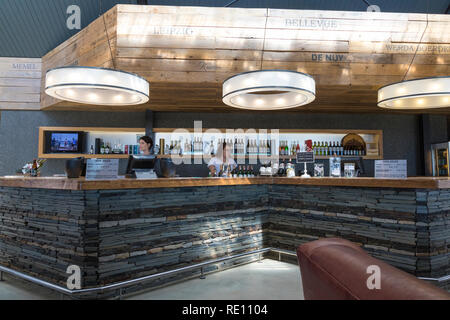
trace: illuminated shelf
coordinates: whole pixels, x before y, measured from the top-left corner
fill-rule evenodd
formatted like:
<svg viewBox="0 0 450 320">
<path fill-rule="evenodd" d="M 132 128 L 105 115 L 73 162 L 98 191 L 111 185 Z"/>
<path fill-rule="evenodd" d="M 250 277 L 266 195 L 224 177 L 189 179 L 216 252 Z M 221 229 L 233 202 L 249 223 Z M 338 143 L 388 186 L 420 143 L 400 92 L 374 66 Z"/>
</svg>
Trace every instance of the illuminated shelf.
<svg viewBox="0 0 450 320">
<path fill-rule="evenodd" d="M 97 134 L 101 133 L 110 134 L 118 133 L 116 134 L 145 134 L 145 128 L 122 128 L 100 127 L 39 127 L 38 150 L 38 158 L 45 159 L 68 159 L 80 157 L 89 158 L 116 159 L 127 159 L 129 156 L 129 154 L 87 154 L 59 153 L 44 153 L 44 131 L 82 131 L 88 133 Z"/>
<path fill-rule="evenodd" d="M 363 159 L 370 160 L 376 160 L 383 159 L 382 156 L 376 155 L 364 156 L 350 155 L 346 155 L 348 156 L 342 155 L 344 156 L 336 156 L 342 158 L 347 158 L 362 157 Z M 289 155 L 291 156 L 279 156 L 278 159 L 281 160 L 288 160 L 290 159 L 295 160 L 297 156 L 293 155 Z M 200 158 L 204 157 L 204 155 L 182 155 L 177 157 L 183 157 Z M 316 161 L 317 160 L 325 160 L 331 158 L 331 156 L 315 156 Z M 157 155 L 157 158 L 171 158 L 171 155 L 165 154 L 167 155 Z M 243 158 L 247 159 L 252 158 L 256 157 L 255 156 L 250 157 L 247 155 L 243 157 Z M 233 156 L 234 159 L 237 159 L 238 157 Z M 259 155 L 255 158 L 259 159 Z M 214 156 L 209 156 L 212 157 Z"/>
<path fill-rule="evenodd" d="M 365 141 L 365 150 L 370 155 L 360 156 L 364 159 L 371 160 L 383 159 L 383 130 L 362 130 L 334 129 L 249 129 L 244 128 L 238 129 L 228 129 L 220 128 L 212 130 L 211 128 L 202 128 L 198 132 L 198 137 L 195 133 L 193 128 L 154 128 L 155 136 L 155 145 L 163 138 L 167 147 L 168 141 L 182 141 L 182 146 L 185 141 L 191 142 L 195 139 L 201 137 L 208 147 L 210 139 L 214 141 L 216 147 L 218 139 L 230 139 L 234 141 L 238 139 L 244 142 L 245 147 L 250 139 L 255 141 L 268 140 L 275 139 L 276 143 L 276 152 L 278 152 L 278 145 L 283 142 L 287 142 L 288 146 L 291 147 L 291 142 L 301 143 L 306 140 L 311 140 L 314 142 L 341 142 L 344 137 L 349 134 L 357 134 Z M 315 158 L 319 160 L 324 159 L 328 159 L 332 156 L 316 156 Z M 295 157 L 295 155 L 281 156 L 279 160 L 289 159 L 289 157 Z M 340 156 L 341 157 L 357 157 L 356 155 Z M 203 157 L 200 155 L 195 155 L 194 157 Z M 162 157 L 170 157 L 170 155 L 165 155 Z M 243 156 L 248 160 L 248 155 Z M 263 132 L 262 135 L 258 132 Z M 226 131 L 231 130 L 231 132 Z"/>
<path fill-rule="evenodd" d="M 47 154 L 43 153 L 39 155 L 39 158 L 50 159 L 68 159 L 80 157 L 89 158 L 113 159 L 126 159 L 130 156 L 127 154 L 68 154 L 70 153 L 64 154 L 65 153 L 57 154 Z"/>
</svg>

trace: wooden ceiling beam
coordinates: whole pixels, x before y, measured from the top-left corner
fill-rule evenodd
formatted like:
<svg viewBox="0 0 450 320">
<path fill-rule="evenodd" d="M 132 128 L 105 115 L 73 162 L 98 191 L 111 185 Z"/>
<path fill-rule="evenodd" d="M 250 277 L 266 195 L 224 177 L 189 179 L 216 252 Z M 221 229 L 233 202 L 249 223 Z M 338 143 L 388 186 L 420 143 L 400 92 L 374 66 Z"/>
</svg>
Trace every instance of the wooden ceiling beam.
<svg viewBox="0 0 450 320">
<path fill-rule="evenodd" d="M 146 105 L 127 107 L 108 107 L 76 105 L 56 100 L 45 95 L 42 88 L 41 109 L 71 108 L 90 110 L 108 109 L 115 110 L 142 110 L 146 109 L 172 111 L 218 111 L 243 112 L 224 105 L 221 100 L 222 82 L 228 77 L 241 72 L 264 69 L 294 70 L 312 75 L 317 83 L 316 99 L 310 106 L 294 109 L 294 112 L 392 112 L 376 107 L 377 90 L 380 86 L 401 80 L 432 76 L 450 75 L 450 17 L 445 15 L 429 15 L 426 31 L 427 18 L 426 14 L 381 13 L 262 9 L 118 5 L 105 13 L 106 28 L 110 40 L 108 44 L 102 17 L 96 20 L 83 30 L 44 56 L 42 60 L 42 75 L 50 68 L 74 64 L 88 66 L 112 67 L 136 73 L 146 78 L 150 83 L 150 101 Z M 449 112 L 447 108 L 428 112 Z M 414 63 L 405 76 L 416 52 Z M 109 47 L 114 51 L 112 58 Z"/>
</svg>

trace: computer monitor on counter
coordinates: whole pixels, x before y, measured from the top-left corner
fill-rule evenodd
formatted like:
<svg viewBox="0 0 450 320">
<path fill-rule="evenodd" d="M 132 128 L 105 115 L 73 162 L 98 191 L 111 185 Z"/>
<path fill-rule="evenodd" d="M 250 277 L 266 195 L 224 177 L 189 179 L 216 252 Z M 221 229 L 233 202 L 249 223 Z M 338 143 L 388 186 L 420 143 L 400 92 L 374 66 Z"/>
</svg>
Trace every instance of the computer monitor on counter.
<svg viewBox="0 0 450 320">
<path fill-rule="evenodd" d="M 128 159 L 128 162 L 126 172 L 126 176 L 129 177 L 135 178 L 136 177 L 136 173 L 153 171 L 155 167 L 156 157 L 153 155 L 130 155 Z"/>
</svg>

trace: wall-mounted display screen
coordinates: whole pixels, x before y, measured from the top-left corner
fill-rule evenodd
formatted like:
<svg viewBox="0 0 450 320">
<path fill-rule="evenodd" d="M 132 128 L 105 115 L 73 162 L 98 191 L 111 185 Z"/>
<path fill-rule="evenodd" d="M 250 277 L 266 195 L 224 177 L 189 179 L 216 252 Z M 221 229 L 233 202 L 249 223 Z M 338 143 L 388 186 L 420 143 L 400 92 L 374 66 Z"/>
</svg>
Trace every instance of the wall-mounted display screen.
<svg viewBox="0 0 450 320">
<path fill-rule="evenodd" d="M 46 131 L 45 134 L 46 149 L 45 153 L 82 153 L 83 139 L 83 132 L 66 132 Z"/>
</svg>

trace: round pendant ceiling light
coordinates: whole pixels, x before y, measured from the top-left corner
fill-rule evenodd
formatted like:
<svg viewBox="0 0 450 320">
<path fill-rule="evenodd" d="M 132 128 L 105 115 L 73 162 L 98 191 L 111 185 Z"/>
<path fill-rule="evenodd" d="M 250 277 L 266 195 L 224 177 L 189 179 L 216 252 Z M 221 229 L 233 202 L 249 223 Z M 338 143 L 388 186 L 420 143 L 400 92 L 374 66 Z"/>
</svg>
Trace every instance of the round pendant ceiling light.
<svg viewBox="0 0 450 320">
<path fill-rule="evenodd" d="M 378 106 L 383 108 L 396 109 L 424 109 L 450 107 L 450 76 L 445 76 L 443 77 L 434 77 L 410 80 L 390 84 L 380 88 L 378 91 Z"/>
<path fill-rule="evenodd" d="M 223 90 L 222 99 L 225 104 L 237 108 L 253 110 L 275 110 L 292 108 L 304 105 L 312 102 L 315 98 L 315 82 L 312 76 L 300 72 L 285 70 L 260 70 L 241 73 L 233 76 L 227 79 L 223 82 Z"/>
<path fill-rule="evenodd" d="M 114 105 L 118 106 L 142 104 L 149 100 L 149 84 L 147 80 L 135 74 L 117 70 L 94 67 L 68 66 L 48 70 L 46 74 L 45 87 L 45 93 L 55 98 L 79 103 L 101 105 Z"/>
</svg>

